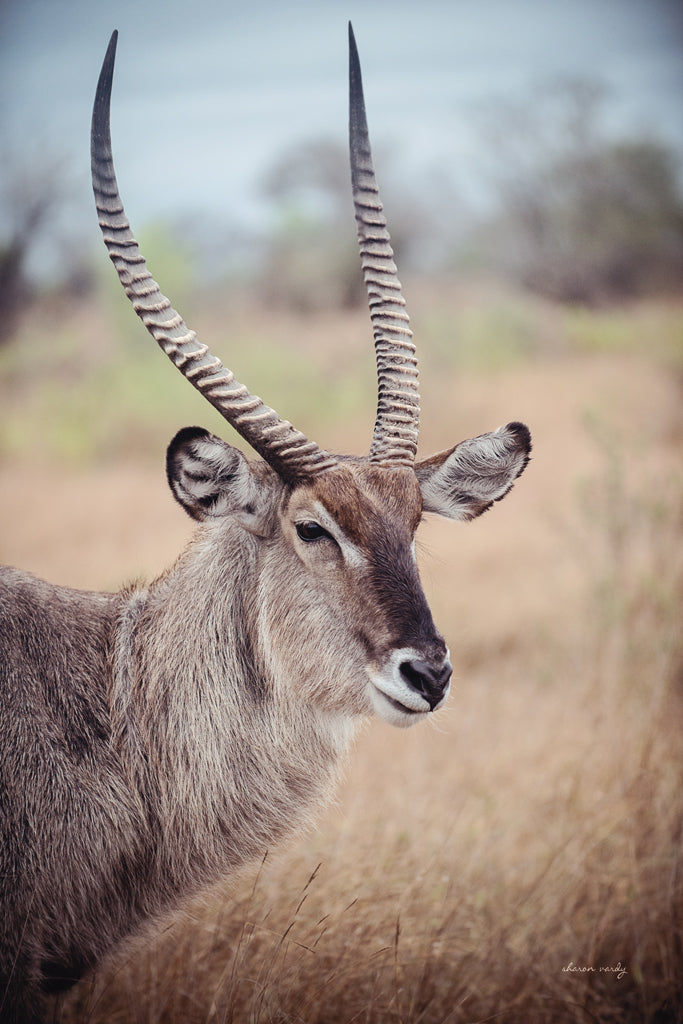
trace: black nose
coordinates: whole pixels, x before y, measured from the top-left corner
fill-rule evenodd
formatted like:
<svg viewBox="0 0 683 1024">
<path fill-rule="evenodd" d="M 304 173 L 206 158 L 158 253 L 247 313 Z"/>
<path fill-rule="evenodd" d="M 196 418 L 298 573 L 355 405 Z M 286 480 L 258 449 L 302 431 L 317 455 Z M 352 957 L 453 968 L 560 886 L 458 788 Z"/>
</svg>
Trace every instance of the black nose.
<svg viewBox="0 0 683 1024">
<path fill-rule="evenodd" d="M 449 661 L 445 661 L 438 668 L 420 660 L 413 660 L 401 663 L 400 670 L 403 677 L 412 689 L 421 695 L 428 703 L 432 711 L 441 700 L 447 688 L 452 672 L 452 667 Z"/>
</svg>

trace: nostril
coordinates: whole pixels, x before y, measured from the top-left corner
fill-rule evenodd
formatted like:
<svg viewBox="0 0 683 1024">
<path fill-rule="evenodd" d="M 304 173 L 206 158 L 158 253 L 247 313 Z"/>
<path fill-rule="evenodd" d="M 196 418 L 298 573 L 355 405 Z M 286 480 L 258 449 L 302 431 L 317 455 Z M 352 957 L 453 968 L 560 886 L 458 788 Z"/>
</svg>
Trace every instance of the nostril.
<svg viewBox="0 0 683 1024">
<path fill-rule="evenodd" d="M 452 673 L 452 667 L 448 661 L 436 668 L 421 660 L 401 662 L 400 669 L 401 674 L 410 687 L 426 699 L 432 710 L 442 699 Z"/>
<path fill-rule="evenodd" d="M 400 673 L 412 688 L 423 695 L 428 684 L 425 674 L 423 670 L 428 667 L 425 662 L 415 661 L 407 661 L 400 664 Z"/>
<path fill-rule="evenodd" d="M 446 660 L 439 674 L 439 682 L 443 689 L 445 689 L 449 682 L 452 674 L 452 666 L 450 662 Z"/>
</svg>

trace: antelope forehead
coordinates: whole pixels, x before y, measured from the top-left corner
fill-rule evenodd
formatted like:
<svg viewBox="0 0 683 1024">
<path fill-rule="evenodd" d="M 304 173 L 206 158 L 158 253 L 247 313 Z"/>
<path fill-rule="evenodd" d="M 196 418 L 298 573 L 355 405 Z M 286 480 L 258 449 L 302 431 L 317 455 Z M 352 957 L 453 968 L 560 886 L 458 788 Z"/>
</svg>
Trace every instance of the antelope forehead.
<svg viewBox="0 0 683 1024">
<path fill-rule="evenodd" d="M 381 535 L 388 533 L 396 537 L 402 536 L 412 539 L 421 517 L 422 501 L 418 481 L 412 469 L 400 468 L 387 469 L 360 462 L 352 468 L 343 467 L 347 471 L 329 474 L 316 491 L 315 498 L 344 532 L 348 539 L 360 547 L 371 551 Z"/>
<path fill-rule="evenodd" d="M 383 515 L 382 510 L 365 504 L 360 504 L 354 509 L 345 507 L 342 512 L 338 509 L 331 509 L 320 500 L 316 500 L 311 506 L 316 520 L 322 526 L 334 537 L 341 549 L 348 564 L 357 566 L 372 561 L 379 551 L 385 560 L 389 550 L 397 552 L 404 546 L 414 552 L 413 532 L 407 522 L 401 517 L 389 514 Z"/>
</svg>

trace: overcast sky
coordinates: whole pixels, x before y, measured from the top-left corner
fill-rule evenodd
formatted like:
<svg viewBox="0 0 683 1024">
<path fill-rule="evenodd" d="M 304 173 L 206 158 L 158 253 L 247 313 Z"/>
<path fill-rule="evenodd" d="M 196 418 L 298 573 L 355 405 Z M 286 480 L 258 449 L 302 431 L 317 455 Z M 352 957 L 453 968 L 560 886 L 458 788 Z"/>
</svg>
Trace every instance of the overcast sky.
<svg viewBox="0 0 683 1024">
<path fill-rule="evenodd" d="M 263 174 L 278 156 L 297 141 L 323 135 L 343 139 L 346 131 L 347 19 L 353 20 L 363 66 L 370 127 L 375 147 L 390 140 L 408 168 L 439 164 L 442 172 L 476 179 L 480 136 L 476 110 L 485 99 L 530 94 L 558 75 L 586 75 L 601 78 L 610 88 L 610 115 L 617 130 L 646 131 L 666 139 L 683 154 L 683 3 L 679 0 L 409 0 L 292 0 L 192 0 L 0 0 L 0 142 L 4 166 L 22 153 L 63 155 L 75 182 L 74 210 L 96 235 L 88 181 L 90 109 L 99 68 L 112 28 L 120 30 L 112 114 L 113 143 L 120 187 L 133 224 L 194 209 L 201 215 L 236 220 L 256 215 Z"/>
</svg>

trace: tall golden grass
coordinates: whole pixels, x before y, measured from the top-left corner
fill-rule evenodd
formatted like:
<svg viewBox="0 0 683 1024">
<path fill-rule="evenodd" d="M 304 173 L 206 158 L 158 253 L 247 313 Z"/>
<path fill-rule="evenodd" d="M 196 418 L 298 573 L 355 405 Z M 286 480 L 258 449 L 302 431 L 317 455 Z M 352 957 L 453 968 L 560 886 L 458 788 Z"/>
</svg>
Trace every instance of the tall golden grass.
<svg viewBox="0 0 683 1024">
<path fill-rule="evenodd" d="M 560 314 L 540 306 L 520 331 L 534 343 L 500 365 L 449 362 L 435 343 L 425 342 L 425 439 L 434 449 L 513 417 L 527 418 L 535 436 L 535 459 L 511 495 L 483 519 L 466 527 L 434 522 L 422 528 L 421 570 L 439 624 L 450 643 L 457 676 L 448 709 L 423 728 L 401 733 L 371 722 L 354 748 L 335 802 L 316 828 L 136 939 L 52 1008 L 55 1024 L 189 1024 L 195 1022 L 462 1024 L 495 1020 L 513 1024 L 643 1021 L 658 1024 L 683 1020 L 683 656 L 680 620 L 683 556 L 680 540 L 682 426 L 679 370 L 659 350 L 584 341 L 602 337 L 600 324 L 582 320 L 581 342 L 544 348 L 537 339 L 561 335 Z M 10 452 L 0 464 L 3 521 L 1 557 L 74 585 L 110 585 L 118 572 L 160 569 L 185 536 L 185 524 L 165 495 L 161 468 L 157 482 L 131 464 L 44 471 L 38 481 Z M 54 544 L 35 549 L 36 496 L 47 488 L 81 498 L 52 508 Z M 136 517 L 115 564 L 95 561 L 104 535 L 132 513 Z M 345 448 L 361 449 L 367 440 L 362 430 L 304 424 L 323 444 L 345 433 Z M 312 350 L 319 325 L 300 328 L 304 354 Z M 681 308 L 669 310 L 669 331 L 680 338 Z M 649 323 L 652 314 L 634 307 L 632 322 Z"/>
</svg>

